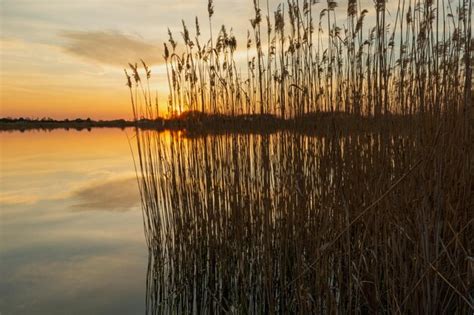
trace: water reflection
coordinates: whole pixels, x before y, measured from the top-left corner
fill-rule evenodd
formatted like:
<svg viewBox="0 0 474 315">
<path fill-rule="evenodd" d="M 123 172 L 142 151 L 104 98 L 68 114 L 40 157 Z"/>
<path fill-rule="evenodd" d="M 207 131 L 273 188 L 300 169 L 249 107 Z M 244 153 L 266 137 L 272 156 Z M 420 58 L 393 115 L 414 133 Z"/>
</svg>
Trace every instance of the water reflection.
<svg viewBox="0 0 474 315">
<path fill-rule="evenodd" d="M 433 261 L 438 271 L 463 295 L 469 288 L 461 276 L 469 272 L 464 246 L 451 246 L 455 244 L 467 244 L 473 229 L 467 208 L 473 202 L 463 187 L 470 187 L 462 152 L 435 145 L 436 156 L 418 133 L 407 136 L 378 132 L 354 135 L 311 136 L 287 132 L 263 135 L 233 134 L 188 138 L 183 134 L 138 132 L 134 154 L 140 180 L 138 187 L 126 135 L 120 131 L 94 130 L 90 133 L 61 132 L 2 135 L 0 214 L 1 257 L 0 312 L 7 314 L 63 314 L 73 310 L 82 313 L 215 314 L 219 313 L 254 314 L 381 312 L 398 309 L 402 313 L 424 313 L 421 305 L 466 314 L 467 307 L 460 296 L 435 273 L 428 272 Z M 413 170 L 420 156 L 436 157 Z M 141 199 L 143 215 L 138 210 Z"/>
<path fill-rule="evenodd" d="M 143 228 L 139 194 L 126 133 L 119 130 L 97 129 L 90 132 L 62 131 L 58 130 L 51 132 L 0 133 L 1 156 L 0 185 L 0 314 L 129 314 L 144 313 L 145 279 L 148 253 L 143 238 Z"/>
<path fill-rule="evenodd" d="M 411 235 L 418 232 L 406 214 L 394 211 L 414 195 L 407 189 L 401 188 L 378 204 L 364 219 L 349 225 L 366 207 L 385 191 L 415 163 L 416 140 L 382 134 L 368 134 L 349 137 L 312 137 L 286 132 L 270 135 L 236 135 L 210 136 L 188 139 L 176 136 L 165 141 L 151 132 L 140 132 L 137 137 L 141 155 L 138 164 L 143 176 L 140 186 L 150 258 L 147 279 L 147 314 L 214 314 L 230 312 L 239 314 L 294 313 L 309 314 L 375 310 L 376 305 L 394 306 L 404 298 L 405 289 L 391 290 L 398 268 L 419 268 L 414 264 L 408 264 L 392 245 L 407 239 L 399 233 Z M 402 192 L 406 198 L 395 198 Z M 340 235 L 347 228 L 348 234 Z"/>
<path fill-rule="evenodd" d="M 123 177 L 108 179 L 96 182 L 90 183 L 83 187 L 79 188 L 72 193 L 72 197 L 79 201 L 72 207 L 79 211 L 90 211 L 94 210 L 115 211 L 123 212 L 124 211 L 128 211 L 137 207 L 140 201 L 139 194 L 136 183 L 136 176 L 131 177 Z"/>
</svg>

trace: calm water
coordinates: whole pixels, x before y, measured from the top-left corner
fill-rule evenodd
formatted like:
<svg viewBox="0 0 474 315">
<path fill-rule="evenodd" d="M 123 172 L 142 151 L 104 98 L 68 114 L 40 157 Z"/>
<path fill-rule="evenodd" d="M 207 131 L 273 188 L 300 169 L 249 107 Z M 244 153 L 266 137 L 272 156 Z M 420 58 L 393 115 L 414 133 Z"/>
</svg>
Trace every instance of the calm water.
<svg viewBox="0 0 474 315">
<path fill-rule="evenodd" d="M 0 314 L 126 314 L 145 313 L 145 284 L 148 252 L 145 244 L 139 199 L 133 164 L 125 130 L 112 130 L 33 132 L 1 133 L 0 216 Z"/>
<path fill-rule="evenodd" d="M 260 135 L 238 134 L 194 137 L 165 133 L 111 130 L 1 133 L 0 256 L 0 314 L 268 314 L 373 313 L 380 305 L 385 310 L 397 309 L 402 302 L 409 301 L 400 313 L 421 313 L 418 305 L 432 305 L 431 301 L 418 302 L 426 295 L 417 279 L 425 279 L 427 285 L 437 285 L 429 297 L 448 296 L 449 303 L 441 307 L 464 313 L 465 304 L 456 293 L 433 274 L 427 275 L 424 253 L 437 253 L 439 243 L 423 241 L 442 236 L 447 243 L 453 236 L 438 235 L 438 229 L 426 230 L 437 225 L 431 201 L 439 186 L 457 201 L 463 194 L 463 185 L 446 188 L 440 180 L 436 186 L 428 176 L 439 168 L 416 163 L 425 150 L 417 133 L 409 137 L 384 131 L 349 135 L 330 134 L 319 137 L 287 132 Z M 447 211 L 444 218 L 457 231 L 463 231 L 469 219 L 467 208 Z M 467 273 L 467 264 L 461 263 L 455 268 L 445 263 L 442 272 L 448 275 Z M 127 136 L 131 139 L 140 177 L 139 186 Z M 452 257 L 465 257 L 460 247 L 451 253 Z M 461 162 L 457 163 L 459 175 L 465 171 Z"/>
</svg>

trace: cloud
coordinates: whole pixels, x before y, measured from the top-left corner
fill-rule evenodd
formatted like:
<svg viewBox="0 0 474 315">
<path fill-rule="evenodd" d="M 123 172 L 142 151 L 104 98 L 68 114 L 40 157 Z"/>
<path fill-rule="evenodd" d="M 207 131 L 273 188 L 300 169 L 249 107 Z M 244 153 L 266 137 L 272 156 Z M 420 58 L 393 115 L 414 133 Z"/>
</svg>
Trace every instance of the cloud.
<svg viewBox="0 0 474 315">
<path fill-rule="evenodd" d="M 135 62 L 142 59 L 150 65 L 157 64 L 162 62 L 162 51 L 161 46 L 154 43 L 148 42 L 138 37 L 129 35 L 116 31 L 65 31 L 60 34 L 66 41 L 63 47 L 66 52 L 72 55 L 87 59 L 98 63 L 124 67 L 130 62 Z"/>
<path fill-rule="evenodd" d="M 0 194 L 0 208 L 4 206 L 6 207 L 10 206 L 25 205 L 30 205 L 34 204 L 39 200 L 38 196 L 33 195 L 29 196 L 23 195 L 21 193 L 15 194 L 17 193 L 7 193 L 5 194 Z"/>
<path fill-rule="evenodd" d="M 136 180 L 133 176 L 128 178 L 120 178 L 94 183 L 76 190 L 72 194 L 73 198 L 80 201 L 72 207 L 76 210 L 85 211 L 93 210 L 116 211 L 121 212 L 130 210 L 139 205 L 140 198 Z"/>
</svg>

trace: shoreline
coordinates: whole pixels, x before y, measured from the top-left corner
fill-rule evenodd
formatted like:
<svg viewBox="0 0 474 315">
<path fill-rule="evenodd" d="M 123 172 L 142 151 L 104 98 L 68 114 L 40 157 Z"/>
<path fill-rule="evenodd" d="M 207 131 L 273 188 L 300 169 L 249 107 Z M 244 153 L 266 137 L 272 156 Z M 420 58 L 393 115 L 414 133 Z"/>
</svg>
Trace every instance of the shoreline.
<svg viewBox="0 0 474 315">
<path fill-rule="evenodd" d="M 345 132 L 365 132 L 384 129 L 400 129 L 396 127 L 409 127 L 426 120 L 431 120 L 432 115 L 412 115 L 408 116 L 394 115 L 385 115 L 377 117 L 370 117 L 341 113 L 318 113 L 308 114 L 299 118 L 283 119 L 270 115 L 247 115 L 237 116 L 211 115 L 199 113 L 185 113 L 179 117 L 167 119 L 161 118 L 154 120 L 144 119 L 136 121 L 120 120 L 98 121 L 88 119 L 64 120 L 36 120 L 0 118 L 0 132 L 5 132 L 43 130 L 43 131 L 59 129 L 68 130 L 72 129 L 77 131 L 104 128 L 113 128 L 117 129 L 138 128 L 144 130 L 169 131 L 184 131 L 193 134 L 249 133 L 270 133 L 280 131 L 298 131 L 312 133 L 336 131 Z"/>
</svg>

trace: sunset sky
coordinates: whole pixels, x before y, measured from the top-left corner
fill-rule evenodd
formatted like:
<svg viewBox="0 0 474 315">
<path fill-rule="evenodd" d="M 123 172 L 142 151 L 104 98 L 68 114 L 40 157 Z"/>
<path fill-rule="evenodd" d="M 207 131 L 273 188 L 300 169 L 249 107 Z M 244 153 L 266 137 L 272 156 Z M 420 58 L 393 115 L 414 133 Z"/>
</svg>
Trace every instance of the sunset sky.
<svg viewBox="0 0 474 315">
<path fill-rule="evenodd" d="M 161 51 L 162 43 L 167 37 L 167 26 L 178 31 L 181 25 L 181 18 L 193 22 L 195 14 L 205 19 L 207 15 L 207 0 L 176 0 L 172 1 L 154 0 L 84 0 L 75 2 L 67 0 L 0 0 L 1 26 L 0 30 L 1 64 L 1 116 L 48 117 L 58 118 L 91 117 L 97 119 L 130 118 L 130 108 L 122 69 L 129 62 L 141 58 L 153 65 L 154 87 L 161 99 L 166 99 L 167 89 L 163 75 Z M 223 23 L 238 25 L 247 24 L 247 19 L 243 20 L 250 10 L 247 2 L 239 0 L 227 0 L 216 3 L 216 25 Z"/>
<path fill-rule="evenodd" d="M 141 58 L 153 66 L 153 91 L 158 91 L 163 110 L 168 92 L 162 58 L 162 43 L 166 40 L 168 26 L 175 34 L 175 38 L 181 39 L 181 19 L 185 20 L 194 33 L 194 17 L 199 16 L 203 35 L 207 39 L 207 0 L 84 0 L 80 1 L 60 0 L 0 0 L 0 69 L 1 117 L 52 117 L 57 119 L 83 117 L 98 119 L 131 118 L 128 94 L 122 69 L 131 61 L 137 61 Z M 245 47 L 245 37 L 250 25 L 249 20 L 252 16 L 252 0 L 215 0 L 214 28 L 217 33 L 221 24 L 233 27 L 241 49 Z M 275 10 L 280 0 L 270 0 L 270 11 Z M 347 4 L 340 2 L 340 10 L 344 13 Z"/>
</svg>

